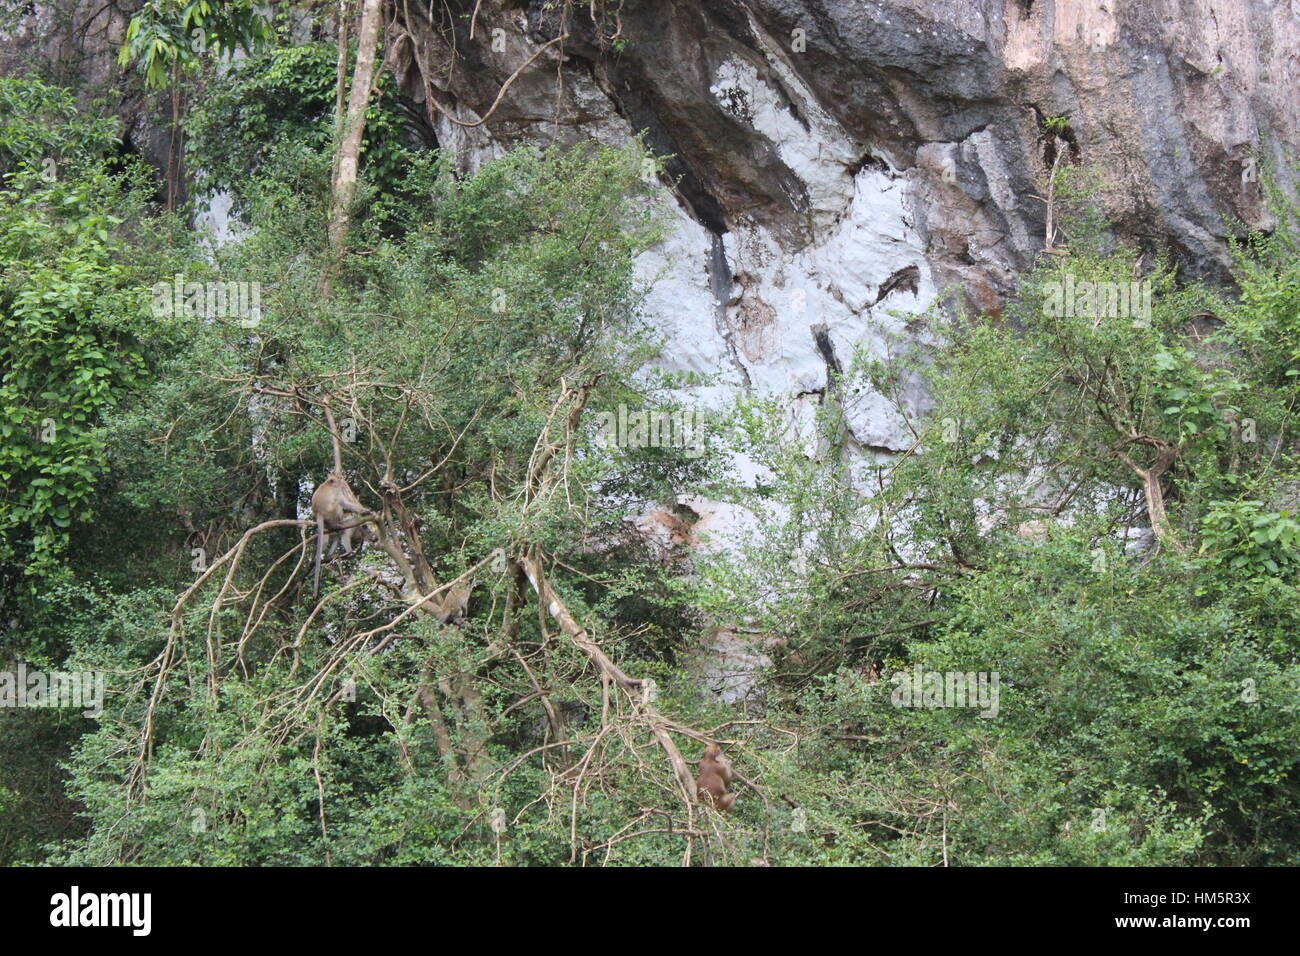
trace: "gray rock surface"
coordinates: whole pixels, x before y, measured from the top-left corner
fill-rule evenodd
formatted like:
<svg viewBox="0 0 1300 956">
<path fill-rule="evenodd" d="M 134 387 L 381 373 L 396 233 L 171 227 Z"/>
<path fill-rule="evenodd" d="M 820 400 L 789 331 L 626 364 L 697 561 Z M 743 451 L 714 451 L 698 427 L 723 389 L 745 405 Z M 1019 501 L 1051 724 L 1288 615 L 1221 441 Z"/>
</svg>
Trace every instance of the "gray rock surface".
<svg viewBox="0 0 1300 956">
<path fill-rule="evenodd" d="M 1122 239 L 1171 254 L 1189 276 L 1225 277 L 1227 236 L 1268 225 L 1258 176 L 1264 160 L 1279 167 L 1285 187 L 1296 188 L 1285 155 L 1300 148 L 1300 3 L 1272 0 L 725 0 L 628 0 L 619 7 L 483 0 L 463 1 L 433 25 L 412 14 L 421 54 L 396 58 L 404 87 L 413 97 L 437 99 L 440 137 L 470 165 L 515 143 L 593 138 L 614 143 L 641 131 L 666 163 L 677 226 L 663 249 L 647 258 L 664 276 L 651 304 L 672 343 L 666 364 L 720 373 L 734 385 L 788 395 L 792 418 L 825 387 L 828 355 L 842 364 L 855 347 L 882 350 L 883 333 L 901 331 L 890 312 L 920 310 L 938 297 L 995 315 L 1006 292 L 1043 246 L 1045 204 L 1040 198 L 1056 144 L 1042 129 L 1046 117 L 1067 117 L 1068 161 L 1098 168 L 1106 177 L 1105 203 Z M 897 448 L 904 437 L 879 396 L 864 396 L 849 409 L 854 440 L 869 449 Z M 564 33 L 569 38 L 542 51 L 497 100 L 502 85 L 546 43 Z"/>
</svg>

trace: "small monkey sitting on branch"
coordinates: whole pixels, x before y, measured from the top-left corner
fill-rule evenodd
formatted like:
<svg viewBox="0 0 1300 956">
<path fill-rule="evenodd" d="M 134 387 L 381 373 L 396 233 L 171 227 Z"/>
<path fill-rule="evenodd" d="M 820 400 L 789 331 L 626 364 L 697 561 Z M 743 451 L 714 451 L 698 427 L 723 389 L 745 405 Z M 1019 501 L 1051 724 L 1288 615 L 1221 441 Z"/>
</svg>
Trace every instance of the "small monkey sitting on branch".
<svg viewBox="0 0 1300 956">
<path fill-rule="evenodd" d="M 365 521 L 348 521 L 347 514 L 371 515 L 372 513 L 360 503 L 341 473 L 333 472 L 314 490 L 311 503 L 317 530 L 317 541 L 313 579 L 313 597 L 318 593 L 320 568 L 326 535 L 337 534 L 331 544 L 329 556 L 342 544 L 345 556 L 354 553 L 353 536 L 358 535 L 358 544 L 366 538 Z"/>
<path fill-rule="evenodd" d="M 697 790 L 700 801 L 723 812 L 731 810 L 737 795 L 726 791 L 733 777 L 731 762 L 721 751 L 719 745 L 711 744 L 705 750 L 701 758 L 697 786 Z"/>
<path fill-rule="evenodd" d="M 468 605 L 473 586 L 471 582 L 451 588 L 440 600 L 434 602 L 434 617 L 442 624 L 461 624 L 468 616 Z"/>
<path fill-rule="evenodd" d="M 329 556 L 342 544 L 346 557 L 354 553 L 353 540 L 355 535 L 359 544 L 365 541 L 369 530 L 365 526 L 367 520 L 348 520 L 348 513 L 373 517 L 373 513 L 361 504 L 344 477 L 338 429 L 328 400 L 322 403 L 333 454 L 333 469 L 312 494 L 311 505 L 317 531 L 317 540 L 313 579 L 313 596 L 318 595 L 320 566 L 327 533 L 338 535 L 331 543 Z"/>
</svg>

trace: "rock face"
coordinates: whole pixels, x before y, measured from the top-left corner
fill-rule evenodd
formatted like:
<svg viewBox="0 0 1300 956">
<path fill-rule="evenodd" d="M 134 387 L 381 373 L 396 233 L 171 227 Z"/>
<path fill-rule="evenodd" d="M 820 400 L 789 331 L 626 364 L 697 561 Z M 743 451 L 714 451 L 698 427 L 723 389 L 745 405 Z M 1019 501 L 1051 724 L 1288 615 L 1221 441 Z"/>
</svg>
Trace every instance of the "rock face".
<svg viewBox="0 0 1300 956">
<path fill-rule="evenodd" d="M 670 339 L 669 366 L 719 373 L 730 386 L 785 395 L 795 418 L 824 396 L 829 368 L 844 365 L 856 347 L 880 354 L 886 334 L 906 331 L 892 311 L 921 311 L 938 298 L 991 314 L 1043 245 L 1045 205 L 1039 196 L 1057 145 L 1043 126 L 1049 117 L 1065 117 L 1064 160 L 1099 167 L 1109 184 L 1104 198 L 1123 238 L 1172 255 L 1189 276 L 1223 277 L 1227 236 L 1267 225 L 1259 179 L 1262 158 L 1279 166 L 1284 187 L 1295 189 L 1284 153 L 1300 149 L 1300 2 L 1269 0 L 781 0 L 631 0 L 619 5 L 453 0 L 432 24 L 415 16 L 395 64 L 411 97 L 435 99 L 439 137 L 470 165 L 519 141 L 623 140 L 640 132 L 666 163 L 673 235 L 644 261 L 646 275 L 661 275 L 649 305 Z M 857 394 L 847 401 L 852 443 L 877 452 L 905 448 L 899 426 L 879 396 Z"/>
<path fill-rule="evenodd" d="M 410 97 L 434 99 L 439 138 L 470 166 L 514 143 L 594 139 L 613 144 L 637 134 L 666 162 L 664 203 L 675 225 L 663 246 L 643 257 L 644 275 L 657 279 L 647 305 L 669 341 L 664 365 L 717 374 L 724 385 L 698 393 L 701 403 L 721 403 L 732 388 L 780 395 L 794 423 L 805 424 L 855 350 L 878 356 L 910 333 L 898 313 L 919 313 L 937 301 L 997 316 L 1003 297 L 1044 246 L 1046 180 L 1055 158 L 1100 169 L 1108 184 L 1103 200 L 1121 238 L 1172 257 L 1190 277 L 1224 278 L 1227 236 L 1268 224 L 1258 175 L 1265 162 L 1276 167 L 1284 189 L 1297 187 L 1285 153 L 1300 153 L 1300 0 L 644 0 L 557 7 L 541 0 L 451 0 L 440 22 L 413 21 L 396 68 Z M 727 702 L 747 697 L 765 658 L 763 638 L 721 634 L 698 659 L 701 677 Z M 847 414 L 849 450 L 869 458 L 905 449 L 910 441 L 882 395 L 835 395 Z M 691 500 L 701 538 L 744 533 L 747 517 L 715 503 Z M 1065 120 L 1061 140 L 1046 130 L 1053 117 Z M 903 399 L 915 409 L 926 399 L 914 390 Z"/>
<path fill-rule="evenodd" d="M 520 142 L 599 140 L 613 145 L 638 134 L 666 163 L 663 199 L 672 235 L 641 264 L 655 284 L 648 307 L 670 339 L 665 365 L 720 375 L 725 388 L 700 393 L 701 402 L 721 402 L 730 387 L 783 394 L 796 421 L 825 397 L 829 369 L 845 366 L 856 348 L 880 355 L 887 336 L 907 332 L 894 312 L 920 312 L 937 299 L 996 315 L 1003 296 L 1043 246 L 1045 203 L 1038 198 L 1058 142 L 1043 131 L 1047 118 L 1065 118 L 1065 160 L 1098 167 L 1110 185 L 1105 200 L 1123 238 L 1171 254 L 1190 276 L 1223 277 L 1227 235 L 1267 224 L 1259 178 L 1264 160 L 1278 168 L 1284 189 L 1297 187 L 1285 154 L 1300 154 L 1300 0 L 677 0 L 450 0 L 436 5 L 396 4 L 385 47 L 404 91 L 434 116 L 440 142 L 469 167 Z M 61 80 L 108 88 L 123 85 L 113 63 L 125 22 L 118 8 L 75 0 L 31 5 L 0 22 L 0 69 L 35 63 Z M 902 431 L 879 395 L 842 396 L 856 449 L 883 452 L 904 447 Z M 169 150 L 166 96 L 122 96 L 130 147 L 165 166 Z"/>
</svg>

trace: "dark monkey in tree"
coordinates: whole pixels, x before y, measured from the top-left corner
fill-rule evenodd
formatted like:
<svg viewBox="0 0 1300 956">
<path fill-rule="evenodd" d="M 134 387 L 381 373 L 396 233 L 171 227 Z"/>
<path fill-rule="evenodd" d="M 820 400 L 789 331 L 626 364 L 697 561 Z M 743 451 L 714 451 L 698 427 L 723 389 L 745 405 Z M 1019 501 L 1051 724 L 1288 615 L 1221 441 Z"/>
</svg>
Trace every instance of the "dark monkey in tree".
<svg viewBox="0 0 1300 956">
<path fill-rule="evenodd" d="M 358 543 L 365 538 L 364 525 L 346 526 L 348 513 L 365 514 L 371 513 L 358 500 L 341 474 L 334 471 L 314 491 L 311 502 L 317 529 L 317 541 L 313 582 L 313 597 L 318 593 L 320 567 L 326 534 L 336 532 L 338 536 L 331 545 L 330 555 L 342 544 L 346 554 L 352 554 L 354 533 L 358 538 Z"/>
<path fill-rule="evenodd" d="M 705 750 L 701 758 L 697 787 L 698 795 L 701 802 L 711 805 L 723 812 L 730 810 L 736 800 L 736 794 L 728 794 L 727 789 L 732 779 L 733 774 L 730 760 L 721 751 L 718 745 L 710 744 Z"/>
</svg>

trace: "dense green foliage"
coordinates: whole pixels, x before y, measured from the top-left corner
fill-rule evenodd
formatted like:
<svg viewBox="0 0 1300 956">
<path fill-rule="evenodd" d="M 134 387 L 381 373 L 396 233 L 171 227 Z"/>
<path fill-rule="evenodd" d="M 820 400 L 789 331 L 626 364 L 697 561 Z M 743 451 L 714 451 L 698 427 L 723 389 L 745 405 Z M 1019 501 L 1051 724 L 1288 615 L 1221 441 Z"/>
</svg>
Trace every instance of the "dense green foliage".
<svg viewBox="0 0 1300 956">
<path fill-rule="evenodd" d="M 116 145 L 117 118 L 80 112 L 70 91 L 50 86 L 33 78 L 0 77 L 0 175 L 8 180 L 25 166 L 39 171 L 47 182 L 56 180 L 60 164 L 79 164 L 102 158 Z"/>
<path fill-rule="evenodd" d="M 337 51 L 328 43 L 313 43 L 275 48 L 225 67 L 221 76 L 212 78 L 186 124 L 193 138 L 189 145 L 191 165 L 201 174 L 200 187 L 206 190 L 228 190 L 241 211 L 249 198 L 244 194 L 252 176 L 275 171 L 274 156 L 291 151 L 327 152 L 334 134 Z M 400 105 L 391 75 L 383 74 L 367 111 L 366 134 L 362 144 L 362 161 L 372 180 L 390 194 L 402 191 L 410 157 L 403 144 L 418 145 L 407 109 Z"/>
<path fill-rule="evenodd" d="M 121 66 L 135 64 L 151 87 L 160 87 L 177 78 L 181 70 L 195 70 L 205 52 L 221 56 L 238 50 L 252 51 L 261 47 L 271 36 L 271 24 L 266 7 L 249 0 L 147 0 L 129 21 L 119 59 Z"/>
<path fill-rule="evenodd" d="M 93 518 L 92 496 L 104 471 L 104 414 L 149 374 L 152 353 L 170 340 L 175 330 L 151 316 L 138 288 L 166 271 L 169 262 L 185 252 L 185 241 L 168 234 L 170 224 L 149 214 L 145 198 L 151 190 L 142 171 L 113 159 L 112 120 L 77 115 L 70 95 L 35 82 L 28 84 L 0 80 L 0 96 L 12 111 L 0 132 L 0 169 L 7 169 L 0 192 L 0 270 L 6 277 L 0 296 L 0 489 L 0 565 L 6 590 L 18 600 L 36 600 L 59 572 L 59 560 L 75 524 Z"/>
<path fill-rule="evenodd" d="M 1276 231 L 1235 245 L 1235 289 L 1203 289 L 1116 243 L 1067 173 L 1060 186 L 1070 254 L 1042 257 L 1001 316 L 913 315 L 886 359 L 864 352 L 828 387 L 813 443 L 793 434 L 781 400 L 755 396 L 709 422 L 710 450 L 605 442 L 595 422 L 629 408 L 682 413 L 683 383 L 654 369 L 661 342 L 643 320 L 636 257 L 660 236 L 641 145 L 514 150 L 464 176 L 448 157 L 418 147 L 390 95 L 374 103 L 346 257 L 325 285 L 334 77 L 329 47 L 311 44 L 252 57 L 196 99 L 191 160 L 239 201 L 242 238 L 208 249 L 181 220 L 153 210 L 145 175 L 119 152 L 110 121 L 76 109 L 71 94 L 27 80 L 0 80 L 0 322 L 0 613 L 6 628 L 0 663 L 107 675 L 103 712 L 0 708 L 0 861 L 97 864 L 750 864 L 1293 864 L 1298 863 L 1300 468 L 1295 417 L 1300 326 L 1300 216 L 1275 190 Z M 337 450 L 354 491 L 379 517 L 362 553 L 326 563 L 313 597 L 308 500 Z M 754 515 L 753 534 L 723 550 L 659 543 L 629 519 L 653 511 L 682 517 L 685 495 L 737 501 Z M 663 738 L 694 762 L 705 740 L 722 740 L 743 780 L 727 817 L 685 798 Z M 886 397 L 916 442 L 907 453 L 865 460 L 849 451 L 845 416 L 864 389 Z M 739 635 L 771 659 L 743 700 L 725 704 L 705 686 L 700 648 Z M 898 673 L 996 674 L 999 696 L 978 706 L 900 706 Z M 155 282 L 256 287 L 260 311 L 159 309 Z M 1062 288 L 1146 282 L 1151 310 L 1114 316 L 1060 307 Z M 420 597 L 463 574 L 475 584 L 466 621 L 441 623 Z M 756 484 L 737 482 L 726 465 L 735 450 L 761 466 Z"/>
<path fill-rule="evenodd" d="M 809 829 L 828 838 L 806 846 L 805 860 L 1041 864 L 1296 863 L 1300 754 L 1296 508 L 1300 480 L 1290 348 L 1300 316 L 1294 240 L 1300 232 L 1296 211 L 1275 194 L 1281 225 L 1272 237 L 1254 236 L 1237 259 L 1242 296 L 1225 302 L 1206 290 L 1180 285 L 1162 263 L 1146 276 L 1153 290 L 1150 316 L 1060 315 L 1046 302 L 1068 282 L 1132 282 L 1135 256 L 1109 243 L 1085 204 L 1077 210 L 1069 258 L 1043 257 L 1000 322 L 929 315 L 884 362 L 864 355 L 841 386 L 846 394 L 860 381 L 891 397 L 918 441 L 912 453 L 868 469 L 858 484 L 812 481 L 814 471 L 840 469 L 834 461 L 815 463 L 764 437 L 781 433 L 777 408 L 760 404 L 742 415 L 748 447 L 764 448 L 774 481 L 751 501 L 782 531 L 738 565 L 726 560 L 710 570 L 700 594 L 715 615 L 755 590 L 768 594 L 767 612 L 745 623 L 783 636 L 769 688 L 773 725 L 800 728 L 801 762 L 774 767 L 775 785 L 807 807 Z M 967 708 L 895 709 L 889 677 L 918 664 L 928 671 L 999 674 L 1001 706 L 990 720 Z M 1150 542 L 1141 476 L 1166 449 L 1176 457 L 1160 485 L 1170 527 L 1167 540 Z M 917 412 L 904 385 L 922 378 L 934 407 Z M 843 423 L 832 406 L 822 422 L 832 448 Z M 789 554 L 802 551 L 806 574 L 792 573 Z"/>
</svg>

